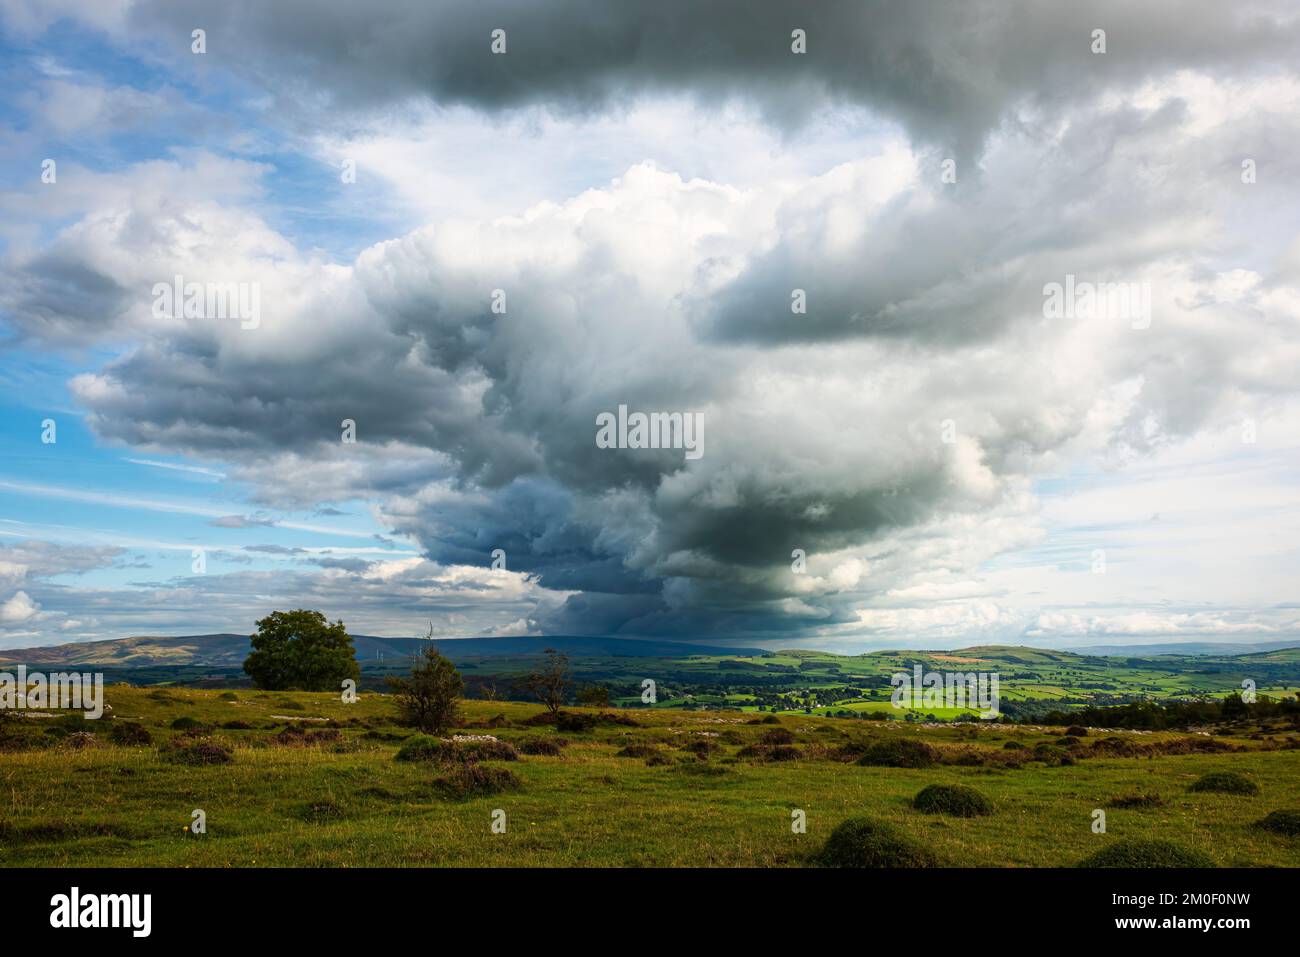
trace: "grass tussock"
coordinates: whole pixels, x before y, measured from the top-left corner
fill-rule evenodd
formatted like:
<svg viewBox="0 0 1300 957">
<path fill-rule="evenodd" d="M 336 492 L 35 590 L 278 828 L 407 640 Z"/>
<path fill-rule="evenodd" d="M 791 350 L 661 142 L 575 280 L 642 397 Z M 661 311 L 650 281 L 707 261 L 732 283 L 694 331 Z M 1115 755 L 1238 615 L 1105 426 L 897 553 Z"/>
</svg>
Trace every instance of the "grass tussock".
<svg viewBox="0 0 1300 957">
<path fill-rule="evenodd" d="M 925 846 L 891 824 L 862 817 L 847 820 L 835 828 L 814 860 L 817 866 L 832 868 L 927 868 L 941 866 L 936 855 Z"/>
<path fill-rule="evenodd" d="M 1132 793 L 1113 798 L 1108 802 L 1107 807 L 1114 809 L 1139 809 L 1165 806 L 1166 801 L 1160 794 L 1153 792 L 1142 792 L 1140 793 Z"/>
<path fill-rule="evenodd" d="M 178 736 L 161 749 L 161 753 L 165 760 L 175 763 L 194 766 L 225 764 L 233 761 L 233 751 L 222 742 L 209 738 L 193 738 Z"/>
<path fill-rule="evenodd" d="M 990 816 L 994 811 L 994 807 L 990 799 L 981 792 L 972 787 L 961 785 L 944 785 L 937 784 L 928 786 L 918 793 L 913 800 L 913 808 L 926 813 L 964 817 Z"/>
<path fill-rule="evenodd" d="M 1253 827 L 1287 837 L 1295 837 L 1300 836 L 1300 811 L 1294 810 L 1276 810 L 1271 812 L 1262 819 L 1254 823 Z"/>
<path fill-rule="evenodd" d="M 1190 786 L 1189 790 L 1196 792 L 1204 792 L 1228 794 L 1246 796 L 1252 796 L 1261 793 L 1258 785 L 1248 777 L 1236 771 L 1221 771 L 1205 774 Z"/>
<path fill-rule="evenodd" d="M 448 774 L 438 778 L 433 783 L 434 789 L 442 796 L 450 800 L 464 800 L 498 794 L 519 789 L 521 785 L 520 779 L 509 769 L 484 766 L 477 764 L 467 764 L 456 767 Z"/>
<path fill-rule="evenodd" d="M 938 763 L 940 755 L 938 749 L 928 743 L 912 738 L 899 737 L 879 741 L 869 746 L 863 755 L 858 759 L 857 764 L 867 766 L 880 766 L 906 768 L 926 768 Z"/>
<path fill-rule="evenodd" d="M 1120 840 L 1084 859 L 1078 866 L 1089 868 L 1211 868 L 1215 866 L 1213 861 L 1204 853 L 1164 839 Z"/>
</svg>

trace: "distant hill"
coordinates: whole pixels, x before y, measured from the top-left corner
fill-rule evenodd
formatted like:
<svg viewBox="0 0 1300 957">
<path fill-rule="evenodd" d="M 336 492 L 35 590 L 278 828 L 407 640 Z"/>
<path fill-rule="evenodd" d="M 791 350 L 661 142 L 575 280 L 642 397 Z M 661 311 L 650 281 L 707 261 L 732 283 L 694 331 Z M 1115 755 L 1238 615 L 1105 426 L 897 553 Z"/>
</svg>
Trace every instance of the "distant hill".
<svg viewBox="0 0 1300 957">
<path fill-rule="evenodd" d="M 1293 639 L 1252 643 L 1230 642 L 1181 642 L 1150 644 L 1081 646 L 1070 647 L 1064 650 L 1090 655 L 1134 657 L 1147 657 L 1163 655 L 1200 655 L 1233 656 L 1300 647 L 1300 641 Z"/>
<path fill-rule="evenodd" d="M 0 651 L 0 665 L 24 664 L 29 667 L 164 668 L 229 668 L 238 673 L 249 652 L 249 635 L 211 634 L 179 637 L 145 636 Z M 435 642 L 440 651 L 455 661 L 480 658 L 539 655 L 550 646 L 574 657 L 619 656 L 678 658 L 693 655 L 762 655 L 764 650 L 751 647 L 695 644 L 684 642 L 573 636 L 444 639 Z M 357 659 L 363 665 L 400 663 L 425 646 L 425 639 L 353 635 Z"/>
</svg>

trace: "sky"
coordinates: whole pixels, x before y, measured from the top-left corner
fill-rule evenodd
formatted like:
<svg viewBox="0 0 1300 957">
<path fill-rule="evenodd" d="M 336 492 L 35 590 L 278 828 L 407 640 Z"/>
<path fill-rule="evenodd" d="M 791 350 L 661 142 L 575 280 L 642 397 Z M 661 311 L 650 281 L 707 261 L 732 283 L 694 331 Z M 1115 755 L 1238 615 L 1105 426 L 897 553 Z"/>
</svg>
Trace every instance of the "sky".
<svg viewBox="0 0 1300 957">
<path fill-rule="evenodd" d="M 1300 10 L 1286 0 L 1150 2 L 741 2 L 344 0 L 0 0 L 0 526 L 0 649 L 161 633 L 249 632 L 272 609 L 317 608 L 357 633 L 398 636 L 607 635 L 852 650 L 1010 643 L 1063 647 L 1159 642 L 1300 640 L 1300 150 Z M 596 424 L 620 408 L 699 421 L 700 449 L 604 447 Z M 167 299 L 175 284 L 234 298 L 188 311 Z"/>
</svg>

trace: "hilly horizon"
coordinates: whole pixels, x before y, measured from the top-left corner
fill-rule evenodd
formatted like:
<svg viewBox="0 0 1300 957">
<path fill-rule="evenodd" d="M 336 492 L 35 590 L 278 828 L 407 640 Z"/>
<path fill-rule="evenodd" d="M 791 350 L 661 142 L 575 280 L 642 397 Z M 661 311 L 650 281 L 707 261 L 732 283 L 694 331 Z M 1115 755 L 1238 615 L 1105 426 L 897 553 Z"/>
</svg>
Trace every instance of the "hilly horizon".
<svg viewBox="0 0 1300 957">
<path fill-rule="evenodd" d="M 940 659 L 959 655 L 974 661 L 985 658 L 1016 661 L 1026 654 L 1056 661 L 1105 658 L 1196 657 L 1242 657 L 1300 648 L 1300 643 L 1274 642 L 1236 645 L 1197 642 L 1065 649 L 1026 645 L 981 644 L 949 649 L 894 648 L 869 650 L 856 655 L 811 649 L 766 649 L 754 646 L 710 644 L 665 640 L 556 635 L 542 636 L 433 639 L 441 652 L 454 661 L 539 655 L 552 647 L 572 657 L 687 658 L 691 656 L 877 658 L 909 656 Z M 250 637 L 236 632 L 178 636 L 138 636 L 0 651 L 0 665 L 100 666 L 118 669 L 171 667 L 240 669 L 249 651 Z M 429 639 L 354 635 L 357 661 L 364 667 L 391 667 L 410 657 Z"/>
<path fill-rule="evenodd" d="M 140 667 L 179 666 L 202 667 L 241 666 L 249 650 L 250 636 L 232 633 L 181 636 L 140 636 L 0 651 L 0 664 L 12 663 Z M 602 655 L 648 657 L 673 657 L 693 655 L 762 655 L 766 650 L 749 646 L 584 636 L 546 636 L 538 637 L 487 637 L 432 640 L 452 661 L 470 658 L 540 654 L 549 646 L 572 656 Z M 353 635 L 357 661 L 362 664 L 396 663 L 408 657 L 430 639 Z"/>
</svg>

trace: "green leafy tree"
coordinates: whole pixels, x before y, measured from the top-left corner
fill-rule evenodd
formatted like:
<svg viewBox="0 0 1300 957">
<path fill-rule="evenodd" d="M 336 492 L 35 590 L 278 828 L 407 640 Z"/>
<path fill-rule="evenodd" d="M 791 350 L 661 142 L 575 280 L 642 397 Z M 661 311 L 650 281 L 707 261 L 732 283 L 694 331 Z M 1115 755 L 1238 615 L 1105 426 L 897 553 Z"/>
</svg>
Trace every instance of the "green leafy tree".
<svg viewBox="0 0 1300 957">
<path fill-rule="evenodd" d="M 451 661 L 441 654 L 431 643 L 415 659 L 410 678 L 390 677 L 386 680 L 397 697 L 398 719 L 401 724 L 415 727 L 428 734 L 441 734 L 458 722 L 460 714 L 460 699 L 465 687 L 462 677 Z M 428 637 L 432 639 L 432 625 Z"/>
<path fill-rule="evenodd" d="M 357 679 L 360 673 L 352 640 L 341 620 L 329 625 L 323 613 L 302 609 L 288 612 L 275 611 L 257 622 L 258 632 L 251 636 L 252 651 L 244 662 L 244 669 L 257 687 L 270 690 L 332 691 L 340 689 L 345 679 Z"/>
</svg>

